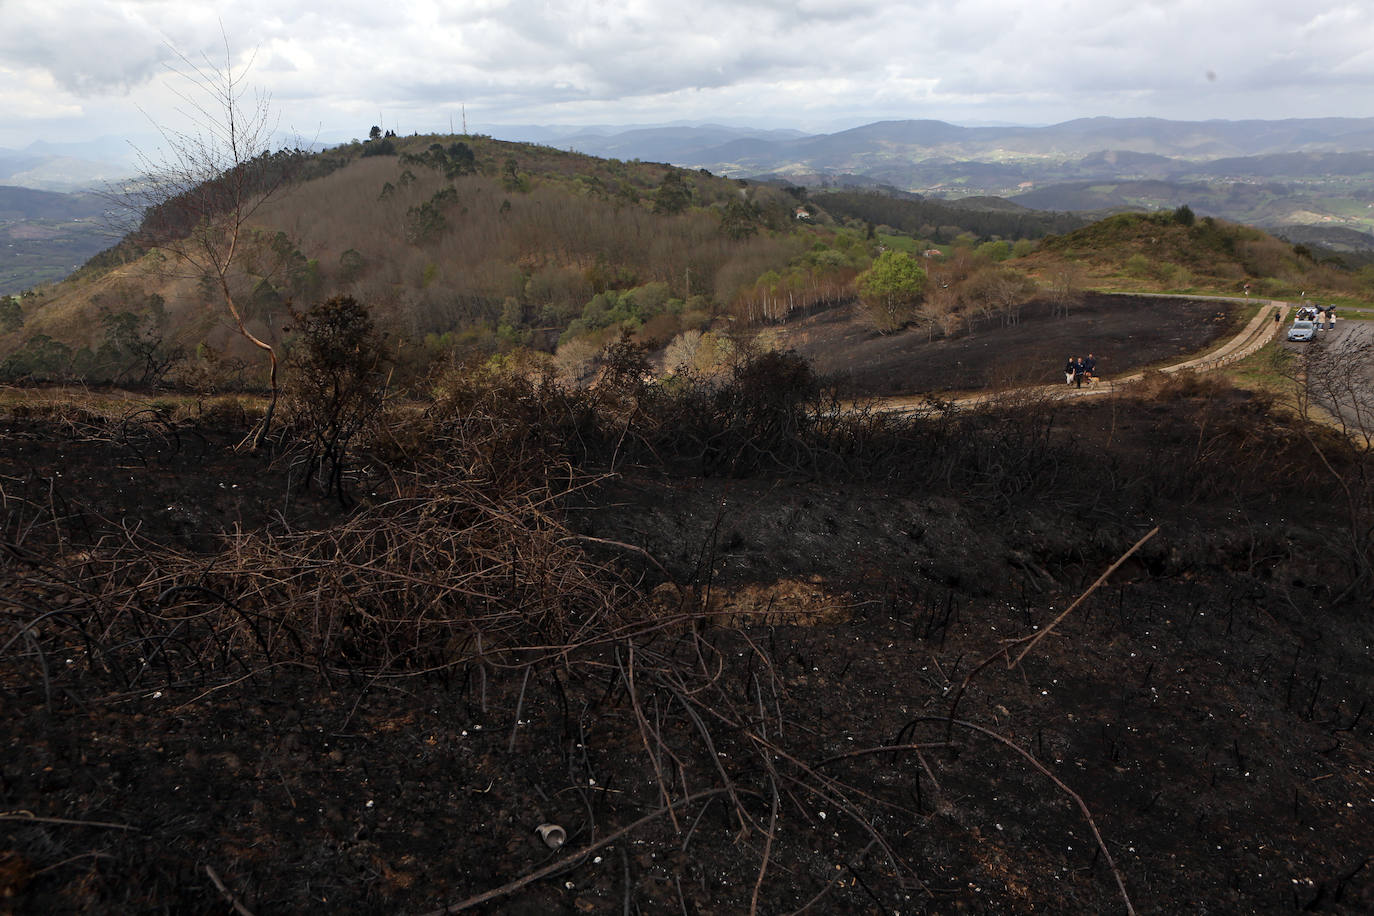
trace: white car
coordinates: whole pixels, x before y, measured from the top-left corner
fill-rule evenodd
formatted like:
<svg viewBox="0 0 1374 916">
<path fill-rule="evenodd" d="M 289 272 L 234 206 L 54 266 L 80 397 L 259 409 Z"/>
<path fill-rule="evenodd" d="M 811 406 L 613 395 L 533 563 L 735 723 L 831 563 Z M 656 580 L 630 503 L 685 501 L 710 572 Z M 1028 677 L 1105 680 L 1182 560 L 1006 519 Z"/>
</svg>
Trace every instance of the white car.
<svg viewBox="0 0 1374 916">
<path fill-rule="evenodd" d="M 1315 323 L 1310 320 L 1300 319 L 1295 321 L 1288 331 L 1287 338 L 1290 341 L 1309 341 L 1313 339 L 1315 332 Z"/>
</svg>

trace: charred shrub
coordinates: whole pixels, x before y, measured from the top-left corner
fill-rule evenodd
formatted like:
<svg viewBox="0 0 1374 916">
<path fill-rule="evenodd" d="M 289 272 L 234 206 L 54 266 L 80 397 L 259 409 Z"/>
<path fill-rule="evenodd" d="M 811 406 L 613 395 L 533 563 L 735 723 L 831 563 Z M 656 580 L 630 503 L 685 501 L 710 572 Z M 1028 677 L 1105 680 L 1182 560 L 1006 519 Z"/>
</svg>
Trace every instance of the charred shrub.
<svg viewBox="0 0 1374 916">
<path fill-rule="evenodd" d="M 325 493 L 334 495 L 346 503 L 350 500 L 345 487 L 345 459 L 355 438 L 376 417 L 383 404 L 386 362 L 382 335 L 378 332 L 366 306 L 349 296 L 338 296 L 317 304 L 303 312 L 291 311 L 296 338 L 288 361 L 290 372 L 286 393 L 287 415 L 298 444 L 304 469 L 303 486 L 308 488 L 317 480 Z"/>
<path fill-rule="evenodd" d="M 620 338 L 602 353 L 600 367 L 592 387 L 597 394 L 596 402 L 603 407 L 612 406 L 633 409 L 644 395 L 652 376 L 647 347 L 634 341 L 629 332 L 622 332 Z"/>
<path fill-rule="evenodd" d="M 438 463 L 467 479 L 484 481 L 494 490 L 502 492 L 569 479 L 571 471 L 586 464 L 601 440 L 591 393 L 559 384 L 552 370 L 487 363 L 474 363 L 447 368 L 433 381 L 430 404 L 422 411 L 399 411 L 391 415 L 371 444 L 373 453 L 388 466 L 411 472 Z"/>
<path fill-rule="evenodd" d="M 794 352 L 744 352 L 724 379 L 681 371 L 666 384 L 651 387 L 640 394 L 643 417 L 639 424 L 642 440 L 664 464 L 698 468 L 705 475 L 746 476 L 755 474 L 814 470 L 810 435 L 823 385 L 805 359 Z"/>
<path fill-rule="evenodd" d="M 1019 497 L 1038 497 L 1053 490 L 1064 467 L 1064 449 L 1059 447 L 1054 436 L 1055 404 L 1051 399 L 1026 396 L 1014 402 L 1003 401 L 975 411 L 961 418 L 956 439 L 950 444 L 954 446 L 955 466 L 952 478 L 963 492 L 992 499 L 1005 504 Z M 1077 451 L 1077 445 L 1071 441 L 1067 445 L 1068 451 Z"/>
<path fill-rule="evenodd" d="M 1154 370 L 1144 373 L 1140 380 L 1130 386 L 1129 391 L 1133 396 L 1144 399 L 1174 400 L 1181 398 L 1206 398 L 1231 391 L 1233 387 L 1225 377 L 1217 373 L 1200 373 L 1191 369 L 1184 369 L 1171 373 Z"/>
<path fill-rule="evenodd" d="M 760 353 L 748 355 L 734 367 L 730 380 L 715 392 L 713 404 L 717 429 L 708 441 L 704 461 L 706 472 L 733 476 L 766 470 L 801 469 L 813 466 L 811 443 L 807 441 L 812 419 L 812 409 L 822 387 L 808 362 L 793 351 Z"/>
</svg>

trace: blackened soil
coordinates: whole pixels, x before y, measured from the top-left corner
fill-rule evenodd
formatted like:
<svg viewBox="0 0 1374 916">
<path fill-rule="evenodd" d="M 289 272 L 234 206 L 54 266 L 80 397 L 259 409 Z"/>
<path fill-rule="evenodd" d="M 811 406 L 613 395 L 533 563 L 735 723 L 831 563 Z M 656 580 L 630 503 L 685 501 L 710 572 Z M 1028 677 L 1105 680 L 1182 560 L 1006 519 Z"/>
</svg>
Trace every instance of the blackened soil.
<svg viewBox="0 0 1374 916">
<path fill-rule="evenodd" d="M 827 311 L 780 330 L 784 342 L 812 360 L 818 371 L 838 376 L 855 394 L 890 395 L 1016 387 L 1063 381 L 1062 369 L 1069 357 L 1094 354 L 1100 375 L 1109 378 L 1172 362 L 1202 350 L 1238 330 L 1245 316 L 1232 302 L 1140 296 L 1089 294 L 1068 309 L 1067 316 L 1045 299 L 1025 303 L 1010 322 L 1004 316 L 975 317 L 946 336 L 915 328 L 889 335 L 877 334 L 857 306 Z"/>
<path fill-rule="evenodd" d="M 1089 913 L 1136 912 L 1368 912 L 1374 909 L 1374 690 L 1374 623 L 1366 605 L 1337 603 L 1344 528 L 1333 483 L 1296 438 L 1242 394 L 1223 392 L 1161 404 L 1124 399 L 1054 408 L 1050 447 L 1063 458 L 1019 489 L 991 480 L 716 480 L 628 472 L 607 482 L 570 521 L 595 555 L 652 589 L 665 612 L 703 606 L 712 617 L 629 642 L 587 647 L 531 669 L 476 662 L 429 674 L 404 668 L 362 676 L 340 659 L 228 669 L 150 668 L 127 684 L 103 675 L 61 621 L 81 615 L 82 583 L 66 576 L 81 554 L 140 538 L 219 561 L 223 531 L 330 525 L 339 508 L 291 489 L 287 467 L 231 448 L 243 431 L 212 424 L 114 426 L 35 416 L 6 420 L 0 438 L 5 527 L 0 572 L 0 912 L 431 912 L 465 903 L 489 913 L 947 913 Z M 1040 634 L 1129 547 L 1156 526 L 1160 530 L 1013 668 L 997 654 L 1009 640 Z M 569 840 L 553 852 L 534 835 L 539 823 L 562 824 Z M 61 542 L 42 520 L 64 518 Z"/>
</svg>

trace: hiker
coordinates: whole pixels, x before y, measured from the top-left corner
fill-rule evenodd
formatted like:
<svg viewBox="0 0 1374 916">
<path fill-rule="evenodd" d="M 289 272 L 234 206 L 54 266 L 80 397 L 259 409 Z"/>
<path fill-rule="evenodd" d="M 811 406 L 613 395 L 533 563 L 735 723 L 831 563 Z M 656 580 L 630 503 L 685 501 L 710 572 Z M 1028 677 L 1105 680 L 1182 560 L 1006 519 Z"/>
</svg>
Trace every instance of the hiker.
<svg viewBox="0 0 1374 916">
<path fill-rule="evenodd" d="M 1083 358 L 1077 358 L 1074 362 L 1074 382 L 1076 388 L 1081 388 L 1085 372 L 1084 363 Z"/>
<path fill-rule="evenodd" d="M 1089 353 L 1087 357 L 1083 361 L 1084 375 L 1090 380 L 1095 379 L 1095 374 L 1096 362 L 1092 353 Z"/>
<path fill-rule="evenodd" d="M 1075 357 L 1069 356 L 1064 369 L 1066 384 L 1072 384 L 1076 371 Z"/>
</svg>

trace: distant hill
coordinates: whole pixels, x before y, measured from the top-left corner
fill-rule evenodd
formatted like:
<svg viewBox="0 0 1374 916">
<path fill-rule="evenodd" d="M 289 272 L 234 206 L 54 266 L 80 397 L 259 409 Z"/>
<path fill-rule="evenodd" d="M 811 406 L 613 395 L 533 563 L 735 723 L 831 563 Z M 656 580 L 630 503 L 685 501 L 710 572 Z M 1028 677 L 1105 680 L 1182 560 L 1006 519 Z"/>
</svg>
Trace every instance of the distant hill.
<svg viewBox="0 0 1374 916">
<path fill-rule="evenodd" d="M 1343 262 L 1355 267 L 1374 264 L 1374 235 L 1337 227 L 1292 225 L 1276 227 L 1273 231 L 1274 235 L 1296 245 L 1304 245 L 1320 254 L 1338 255 Z"/>
<path fill-rule="evenodd" d="M 98 195 L 90 193 L 60 193 L 0 185 L 0 295 L 16 294 L 39 285 L 60 280 L 113 242 L 104 218 L 107 202 Z"/>
<path fill-rule="evenodd" d="M 21 150 L 0 149 L 0 185 L 61 192 L 89 190 L 126 178 L 138 172 L 135 152 L 125 139 L 105 138 L 87 143 L 55 144 L 37 140 Z"/>
<path fill-rule="evenodd" d="M 862 164 L 898 159 L 913 163 L 933 158 L 969 161 L 1045 160 L 1055 162 L 1091 159 L 1109 151 L 1132 154 L 1122 161 L 1123 168 L 1141 163 L 1137 156 L 1196 161 L 1290 153 L 1332 153 L 1365 152 L 1374 148 L 1374 119 L 1316 119 L 1186 122 L 1144 118 L 1120 119 L 1103 117 L 1076 120 L 1044 127 L 962 127 L 938 121 L 885 121 L 827 135 L 754 142 L 743 148 L 736 143 L 706 148 L 674 161 L 733 173 L 734 168 L 775 170 L 783 163 L 863 172 Z"/>
<path fill-rule="evenodd" d="M 940 242 L 949 242 L 965 231 L 980 237 L 994 237 L 1010 239 L 1038 239 L 1048 235 L 1067 232 L 1082 226 L 1088 221 L 1073 214 L 1043 212 L 997 198 L 969 198 L 958 201 L 950 201 L 859 190 L 817 192 L 810 197 L 833 216 L 861 220 L 870 224 L 887 226 L 902 232 Z"/>
<path fill-rule="evenodd" d="M 961 126 L 934 120 L 882 121 L 828 134 L 710 124 L 560 127 L 526 125 L 492 128 L 501 139 L 528 142 L 607 159 L 666 163 L 725 176 L 778 181 L 815 188 L 888 187 L 932 197 L 1004 197 L 1034 208 L 1095 214 L 1128 209 L 1170 209 L 1186 203 L 1200 214 L 1271 228 L 1294 226 L 1344 229 L 1374 235 L 1374 118 L 1176 121 L 1162 119 L 1093 117 L 1046 126 Z M 133 149 L 127 141 L 109 138 L 87 144 L 32 144 L 23 150 L 0 150 L 0 184 L 62 191 L 88 187 L 130 174 Z"/>
<path fill-rule="evenodd" d="M 283 341 L 291 302 L 304 306 L 344 293 L 367 303 L 407 355 L 421 364 L 453 351 L 488 353 L 520 345 L 548 349 L 563 335 L 585 336 L 594 352 L 624 326 L 660 342 L 704 325 L 752 293 L 762 275 L 789 271 L 808 280 L 807 298 L 847 289 L 867 250 L 846 236 L 846 248 L 812 264 L 796 264 L 812 250 L 827 251 L 838 232 L 823 211 L 798 220 L 799 201 L 785 189 L 690 171 L 659 163 L 598 158 L 554 148 L 471 136 L 428 136 L 343 145 L 317 154 L 290 154 L 293 184 L 255 212 L 230 280 L 251 332 L 272 343 Z M 99 351 L 104 311 L 157 317 L 169 339 L 250 356 L 228 318 L 211 274 L 127 241 L 92 258 L 75 275 L 22 300 L 22 327 L 0 337 L 0 351 L 50 339 L 76 354 Z M 18 189 L 5 198 L 15 215 L 64 212 L 68 197 Z M 71 272 L 82 259 L 63 260 L 61 276 Z M 168 225 L 181 226 L 171 205 Z"/>
<path fill-rule="evenodd" d="M 1146 180 L 1110 181 L 1101 179 L 1052 185 L 1011 196 L 1011 200 L 1031 208 L 1057 211 L 1112 212 L 1169 210 L 1185 203 L 1200 216 L 1215 216 L 1269 229 L 1287 238 L 1301 237 L 1337 251 L 1374 251 L 1374 203 L 1369 200 L 1371 188 L 1355 187 L 1339 198 L 1317 186 L 1269 181 L 1222 182 Z"/>
<path fill-rule="evenodd" d="M 698 156 L 705 150 L 741 144 L 747 147 L 755 143 L 765 144 L 795 140 L 807 136 L 803 132 L 787 130 L 763 130 L 710 125 L 695 126 L 672 126 L 635 128 L 627 130 L 582 130 L 571 132 L 531 129 L 516 129 L 500 132 L 503 139 L 536 142 L 603 158 L 634 159 L 678 164 Z"/>
<path fill-rule="evenodd" d="M 0 224 L 25 220 L 88 219 L 100 217 L 107 205 L 103 198 L 93 193 L 62 193 L 0 185 Z"/>
<path fill-rule="evenodd" d="M 1342 118 L 1188 122 L 1146 118 L 1087 118 L 1044 127 L 963 127 L 932 120 L 884 121 L 830 134 L 795 137 L 740 136 L 712 146 L 712 131 L 680 127 L 673 138 L 678 150 L 644 146 L 669 162 L 731 176 L 780 179 L 810 187 L 888 186 L 929 196 L 1008 196 L 1029 207 L 1094 212 L 1131 209 L 1170 209 L 1186 203 L 1202 214 L 1269 227 L 1311 224 L 1374 234 L 1374 137 L 1374 119 Z M 597 138 L 621 157 L 639 154 L 635 135 L 630 133 Z"/>
<path fill-rule="evenodd" d="M 1206 217 L 1198 219 L 1187 208 L 1174 211 L 1117 214 L 1064 234 L 1043 239 L 1037 250 L 1018 261 L 1028 272 L 1048 278 L 1070 264 L 1078 266 L 1087 287 L 1180 290 L 1203 288 L 1233 290 L 1237 293 L 1253 288 L 1256 295 L 1297 295 L 1289 286 L 1293 278 L 1306 277 L 1314 284 L 1332 280 L 1334 273 L 1322 274 L 1313 257 L 1259 229 Z"/>
</svg>

